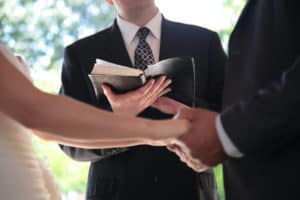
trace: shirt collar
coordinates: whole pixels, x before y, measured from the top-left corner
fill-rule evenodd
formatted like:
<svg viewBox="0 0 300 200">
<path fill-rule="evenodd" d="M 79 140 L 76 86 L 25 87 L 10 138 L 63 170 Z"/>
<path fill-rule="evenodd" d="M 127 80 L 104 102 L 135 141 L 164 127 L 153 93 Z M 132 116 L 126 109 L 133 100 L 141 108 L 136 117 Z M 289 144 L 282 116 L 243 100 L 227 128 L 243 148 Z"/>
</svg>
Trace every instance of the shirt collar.
<svg viewBox="0 0 300 200">
<path fill-rule="evenodd" d="M 118 15 L 117 18 L 117 23 L 119 27 L 123 37 L 125 43 L 127 44 L 131 43 L 134 39 L 136 34 L 140 27 L 138 26 L 137 25 L 125 20 Z M 144 26 L 148 28 L 149 28 L 151 33 L 156 39 L 160 40 L 161 34 L 161 28 L 162 16 L 160 12 L 156 12 L 158 13 Z"/>
</svg>

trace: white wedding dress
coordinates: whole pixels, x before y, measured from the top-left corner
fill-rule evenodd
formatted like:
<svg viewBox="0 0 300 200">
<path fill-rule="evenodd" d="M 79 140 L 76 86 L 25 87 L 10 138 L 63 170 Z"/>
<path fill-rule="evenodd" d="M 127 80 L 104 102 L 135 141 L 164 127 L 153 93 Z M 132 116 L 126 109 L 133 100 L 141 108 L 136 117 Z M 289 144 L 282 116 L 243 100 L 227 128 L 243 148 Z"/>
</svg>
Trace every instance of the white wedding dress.
<svg viewBox="0 0 300 200">
<path fill-rule="evenodd" d="M 42 162 L 42 161 L 37 158 L 33 150 L 31 139 L 31 131 L 27 129 L 17 122 L 0 112 L 0 200 L 59 200 L 61 198 L 56 186 L 53 181 L 52 177 Z M 4 46 L 0 42 L 0 52 L 4 54 L 13 63 L 15 63 L 16 67 L 24 74 L 26 73 L 23 65 L 19 64 L 13 56 L 8 52 Z M 29 77 L 28 73 L 26 77 Z"/>
</svg>

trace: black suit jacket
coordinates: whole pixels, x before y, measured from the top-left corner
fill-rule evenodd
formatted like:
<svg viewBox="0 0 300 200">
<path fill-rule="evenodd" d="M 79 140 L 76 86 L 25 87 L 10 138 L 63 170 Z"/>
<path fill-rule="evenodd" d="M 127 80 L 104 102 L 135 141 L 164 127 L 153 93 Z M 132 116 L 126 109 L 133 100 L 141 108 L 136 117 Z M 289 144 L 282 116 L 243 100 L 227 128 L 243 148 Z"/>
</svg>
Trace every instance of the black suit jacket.
<svg viewBox="0 0 300 200">
<path fill-rule="evenodd" d="M 224 100 L 224 111 L 221 116 L 221 120 L 226 131 L 233 142 L 245 155 L 242 159 L 229 159 L 224 165 L 226 196 L 228 200 L 264 200 L 268 199 L 277 200 L 299 198 L 300 161 L 299 157 L 300 147 L 300 127 L 299 123 L 300 107 L 300 30 L 300 16 L 299 12 L 300 4 L 297 0 L 249 0 L 240 18 L 230 40 L 228 64 L 225 77 Z"/>
<path fill-rule="evenodd" d="M 198 179 L 204 179 L 208 174 L 204 174 L 200 177 L 179 160 L 176 155 L 163 148 L 158 148 L 147 146 L 137 146 L 129 149 L 128 151 L 111 156 L 105 157 L 102 150 L 98 149 L 94 150 L 86 150 L 75 148 L 63 147 L 64 151 L 76 160 L 87 160 L 94 161 L 91 165 L 89 176 L 87 195 L 88 199 L 128 199 L 133 200 L 162 199 L 187 199 L 194 200 L 199 199 L 199 189 L 201 186 Z M 223 51 L 217 34 L 211 31 L 194 26 L 177 23 L 163 19 L 162 24 L 160 60 L 178 56 L 192 56 L 195 58 L 197 78 L 197 105 L 215 110 L 220 110 L 223 84 L 224 68 L 226 57 Z M 104 109 L 110 110 L 110 106 L 105 96 L 101 96 L 96 100 L 90 81 L 88 79 L 88 75 L 91 71 L 96 58 L 100 58 L 115 63 L 128 66 L 132 66 L 119 29 L 115 21 L 112 26 L 91 36 L 80 40 L 69 46 L 65 50 L 65 55 L 62 76 L 63 90 L 64 94 L 71 97 Z M 166 117 L 154 109 L 148 109 L 142 113 L 142 117 L 159 118 Z M 214 182 L 210 188 L 214 193 Z"/>
</svg>

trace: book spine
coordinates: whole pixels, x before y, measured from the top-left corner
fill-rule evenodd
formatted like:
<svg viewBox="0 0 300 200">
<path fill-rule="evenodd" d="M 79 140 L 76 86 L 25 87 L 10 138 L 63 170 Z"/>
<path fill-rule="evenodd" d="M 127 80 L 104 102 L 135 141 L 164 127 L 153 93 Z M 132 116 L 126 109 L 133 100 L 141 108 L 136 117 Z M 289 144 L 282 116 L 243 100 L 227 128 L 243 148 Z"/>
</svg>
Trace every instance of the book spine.
<svg viewBox="0 0 300 200">
<path fill-rule="evenodd" d="M 195 98 L 196 100 L 196 91 L 197 81 L 196 72 L 195 65 L 195 61 L 194 57 L 191 57 L 192 68 L 193 72 L 193 81 L 194 79 L 193 84 L 194 82 L 193 87 L 193 96 L 192 100 L 193 99 L 192 103 L 192 107 L 195 107 L 196 105 Z"/>
<path fill-rule="evenodd" d="M 98 89 L 97 88 L 97 84 L 93 77 L 94 76 L 88 75 L 90 79 L 90 80 L 92 83 L 93 88 L 95 93 L 95 96 L 98 97 L 99 95 Z"/>
</svg>

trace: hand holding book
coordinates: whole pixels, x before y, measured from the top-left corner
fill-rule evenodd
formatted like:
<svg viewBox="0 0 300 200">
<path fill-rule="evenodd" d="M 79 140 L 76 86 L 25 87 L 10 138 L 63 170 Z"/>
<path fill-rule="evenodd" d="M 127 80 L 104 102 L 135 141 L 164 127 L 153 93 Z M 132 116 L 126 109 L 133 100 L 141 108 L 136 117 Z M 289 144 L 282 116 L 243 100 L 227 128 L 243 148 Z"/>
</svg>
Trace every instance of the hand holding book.
<svg viewBox="0 0 300 200">
<path fill-rule="evenodd" d="M 167 94 L 167 96 L 180 102 L 192 107 L 194 106 L 196 86 L 196 82 L 194 61 L 192 57 L 176 57 L 163 60 L 153 65 L 149 66 L 145 71 L 115 64 L 102 60 L 98 59 L 90 75 L 89 76 L 95 91 L 96 96 L 103 95 L 102 85 L 106 84 L 111 87 L 112 91 L 120 94 L 135 90 L 142 87 L 146 82 L 152 78 L 156 78 L 164 74 L 167 78 L 172 80 L 172 84 L 169 86 L 172 91 Z"/>
<path fill-rule="evenodd" d="M 137 115 L 148 107 L 152 105 L 158 98 L 166 94 L 172 90 L 167 87 L 171 84 L 171 80 L 166 78 L 166 76 L 160 76 L 157 80 L 151 79 L 142 87 L 132 91 L 127 92 L 123 94 L 118 94 L 112 91 L 110 87 L 104 84 L 102 87 L 103 91 L 109 102 L 111 106 L 114 113 L 124 115 L 131 116 L 135 116 Z"/>
</svg>

